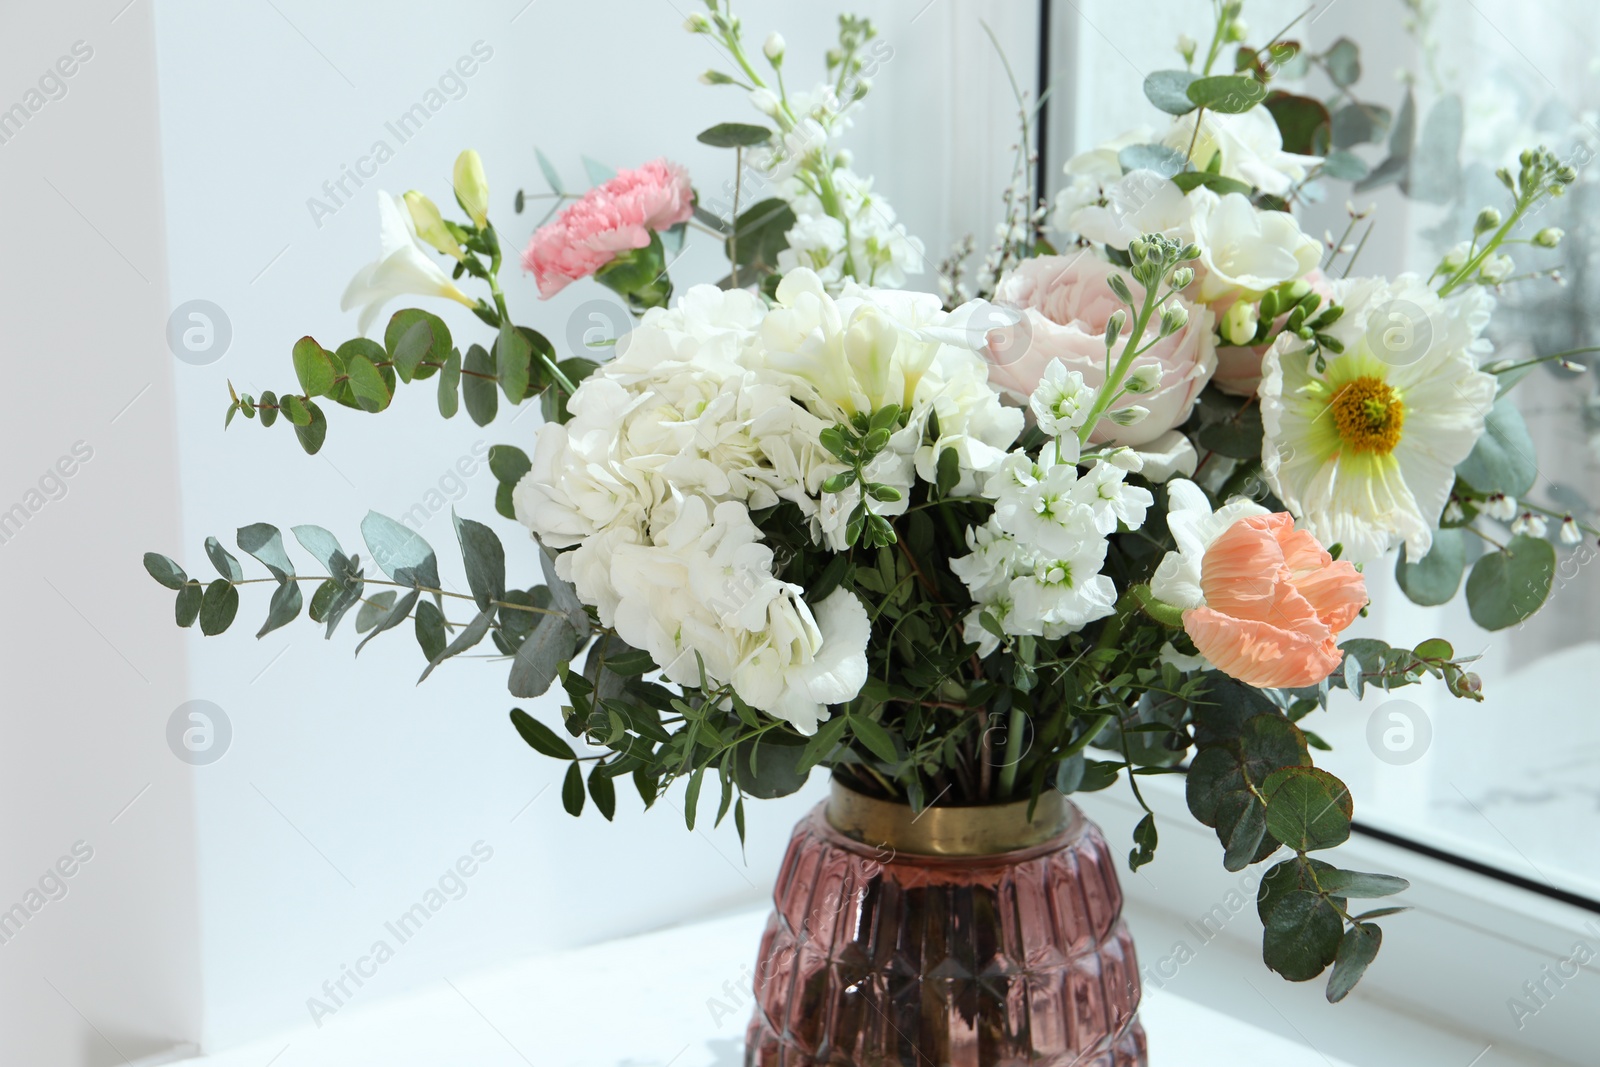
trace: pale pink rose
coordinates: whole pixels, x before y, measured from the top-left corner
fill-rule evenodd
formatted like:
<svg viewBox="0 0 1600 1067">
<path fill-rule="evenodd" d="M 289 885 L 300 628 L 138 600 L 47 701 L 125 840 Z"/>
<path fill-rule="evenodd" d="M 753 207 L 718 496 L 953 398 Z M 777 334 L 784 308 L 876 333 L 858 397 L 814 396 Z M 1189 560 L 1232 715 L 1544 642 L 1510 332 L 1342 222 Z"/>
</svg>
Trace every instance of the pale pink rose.
<svg viewBox="0 0 1600 1067">
<path fill-rule="evenodd" d="M 1219 391 L 1232 396 L 1248 396 L 1256 394 L 1261 378 L 1262 361 L 1271 344 L 1254 346 L 1217 345 L 1217 366 L 1211 381 Z M 1333 294 L 1331 283 L 1319 269 L 1313 269 L 1303 279 L 1313 290 L 1324 298 L 1324 309 Z M 1219 321 L 1236 299 L 1237 295 L 1212 303 L 1211 308 Z M 1276 319 L 1273 329 L 1280 329 L 1289 317 L 1287 312 Z"/>
<path fill-rule="evenodd" d="M 1069 256 L 1043 256 L 1026 260 L 999 282 L 994 297 L 995 304 L 1023 311 L 1024 321 L 988 332 L 989 382 L 1018 403 L 1026 403 L 1051 361 L 1059 358 L 1068 370 L 1079 372 L 1089 386 L 1103 385 L 1107 360 L 1103 334 L 1110 315 L 1123 306 L 1107 282 L 1113 273 L 1121 274 L 1137 304 L 1144 298 L 1144 289 L 1126 273 L 1086 251 Z M 1187 324 L 1169 337 L 1159 339 L 1134 365 L 1155 362 L 1161 367 L 1160 383 L 1154 392 L 1125 396 L 1112 409 L 1138 404 L 1151 412 L 1141 421 L 1125 428 L 1103 419 L 1090 439 L 1131 446 L 1146 444 L 1185 421 L 1216 365 L 1212 312 L 1180 296 L 1169 299 L 1188 312 Z M 1127 345 L 1132 316 L 1111 356 L 1113 365 Z M 1147 344 L 1160 333 L 1158 314 L 1147 327 L 1140 344 Z"/>
<path fill-rule="evenodd" d="M 694 196 L 684 167 L 660 158 L 633 170 L 621 171 L 562 210 L 553 221 L 536 231 L 522 255 L 524 267 L 535 275 L 542 299 L 551 297 L 573 281 L 590 276 L 622 252 L 649 246 L 652 231 L 666 230 L 692 217 Z"/>
</svg>

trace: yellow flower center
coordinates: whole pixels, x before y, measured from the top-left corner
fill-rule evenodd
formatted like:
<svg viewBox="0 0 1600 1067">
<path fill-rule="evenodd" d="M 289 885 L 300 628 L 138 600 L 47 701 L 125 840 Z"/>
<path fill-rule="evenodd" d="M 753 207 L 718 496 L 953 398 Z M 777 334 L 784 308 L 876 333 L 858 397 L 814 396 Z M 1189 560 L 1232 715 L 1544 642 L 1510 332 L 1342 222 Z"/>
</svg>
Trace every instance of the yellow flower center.
<svg viewBox="0 0 1600 1067">
<path fill-rule="evenodd" d="M 1390 386 L 1377 377 L 1363 376 L 1346 383 L 1333 398 L 1330 407 L 1339 436 L 1346 445 L 1356 451 L 1386 455 L 1391 453 L 1400 440 L 1405 418 L 1404 405 Z"/>
</svg>

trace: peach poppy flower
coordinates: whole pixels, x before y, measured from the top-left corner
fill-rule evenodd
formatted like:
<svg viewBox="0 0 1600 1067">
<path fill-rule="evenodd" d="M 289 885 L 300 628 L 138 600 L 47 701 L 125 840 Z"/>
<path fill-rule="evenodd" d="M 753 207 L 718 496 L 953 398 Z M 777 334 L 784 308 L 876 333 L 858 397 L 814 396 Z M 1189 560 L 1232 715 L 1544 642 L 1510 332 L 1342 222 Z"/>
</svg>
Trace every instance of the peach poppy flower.
<svg viewBox="0 0 1600 1067">
<path fill-rule="evenodd" d="M 1333 672 L 1343 660 L 1335 639 L 1357 616 L 1368 600 L 1362 575 L 1348 561 L 1335 561 L 1310 533 L 1294 529 L 1291 515 L 1271 512 L 1240 498 L 1213 512 L 1203 492 L 1190 481 L 1174 481 L 1169 487 L 1169 524 L 1179 548 L 1167 554 L 1149 585 L 1156 598 L 1181 609 L 1184 628 L 1202 656 L 1222 672 L 1257 688 L 1291 688 L 1315 685 Z"/>
</svg>

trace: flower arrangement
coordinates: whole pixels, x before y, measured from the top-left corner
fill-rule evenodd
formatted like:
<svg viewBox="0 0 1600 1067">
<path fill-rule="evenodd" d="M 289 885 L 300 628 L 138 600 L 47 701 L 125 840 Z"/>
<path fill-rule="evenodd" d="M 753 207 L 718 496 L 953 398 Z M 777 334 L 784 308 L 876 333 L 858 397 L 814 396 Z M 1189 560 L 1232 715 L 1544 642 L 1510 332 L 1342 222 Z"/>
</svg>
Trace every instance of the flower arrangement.
<svg viewBox="0 0 1600 1067">
<path fill-rule="evenodd" d="M 1098 789 L 1156 774 L 1186 773 L 1190 810 L 1217 834 L 1229 871 L 1276 859 L 1261 884 L 1266 965 L 1296 982 L 1331 970 L 1328 999 L 1342 999 L 1376 955 L 1387 907 L 1362 912 L 1350 902 L 1403 891 L 1402 879 L 1341 869 L 1314 856 L 1350 835 L 1350 792 L 1311 758 L 1320 741 L 1304 724 L 1338 690 L 1438 682 L 1463 699 L 1482 699 L 1468 660 L 1437 638 L 1406 648 L 1340 636 L 1369 606 L 1362 570 L 1392 558 L 1400 586 L 1419 604 L 1445 603 L 1463 582 L 1466 533 L 1490 543 L 1464 584 L 1473 619 L 1493 630 L 1527 619 L 1549 595 L 1557 555 L 1538 508 L 1516 503 L 1532 485 L 1520 418 L 1504 396 L 1530 365 L 1496 363 L 1484 334 L 1508 241 L 1576 173 L 1542 148 L 1501 173 L 1510 209 L 1484 208 L 1469 240 L 1427 278 L 1355 276 L 1352 249 L 1306 236 L 1292 211 L 1328 182 L 1368 176 L 1350 149 L 1329 150 L 1326 106 L 1271 86 L 1293 64 L 1347 65 L 1346 41 L 1313 58 L 1281 34 L 1260 49 L 1244 45 L 1237 1 L 1219 2 L 1210 50 L 1144 83 L 1167 128 L 1133 132 L 1067 162 L 1068 187 L 1048 206 L 1031 189 L 1026 123 L 998 241 L 969 287 L 962 274 L 970 243 L 944 263 L 943 297 L 899 288 L 925 266 L 923 251 L 839 145 L 882 57 L 870 22 L 845 16 L 822 83 L 804 94 L 784 88 L 785 42 L 774 34 L 754 56 L 723 0 L 709 0 L 687 29 L 713 37 L 737 67 L 703 80 L 744 90 L 763 122 L 714 125 L 700 140 L 735 152 L 731 206 L 717 214 L 678 165 L 658 159 L 571 196 L 541 155 L 560 213 L 534 232 L 521 259 L 545 298 L 589 276 L 618 292 L 640 318 L 609 355 L 559 352 L 538 330 L 513 323 L 498 279 L 503 255 L 480 159 L 464 152 L 452 178 L 462 222 L 419 193 L 382 198 L 382 254 L 344 294 L 363 334 L 389 298 L 408 293 L 463 302 L 495 335 L 461 352 L 443 319 L 416 307 L 394 313 L 378 341 L 359 336 L 330 350 L 308 336 L 292 347 L 298 390 L 235 397 L 227 415 L 290 423 L 308 453 L 321 448 L 329 425 L 319 402 L 381 412 L 402 384 L 436 378 L 439 413 L 491 423 L 500 407 L 540 399 L 545 419 L 530 446 L 492 449 L 498 510 L 532 532 L 529 549 L 510 553 L 485 524 L 455 518 L 468 592 L 447 587 L 434 550 L 406 526 L 370 513 L 360 529 L 378 577 L 319 526 L 292 532 L 325 573 L 299 576 L 275 527 L 244 526 L 236 542 L 271 573 L 251 580 L 215 537 L 205 547 L 221 577 L 204 583 L 161 554 L 144 563 L 176 596 L 177 623 L 218 634 L 234 621 L 242 583 L 274 585 L 263 635 L 301 614 L 301 581 L 317 581 L 307 612 L 331 634 L 352 609 L 365 642 L 408 622 L 431 670 L 487 638 L 508 659 L 511 694 L 533 699 L 559 684 L 567 699 L 557 728 L 515 709 L 512 724 L 534 750 L 567 763 L 563 803 L 614 817 L 617 779 L 629 778 L 647 807 L 681 779 L 691 828 L 707 778 L 743 834 L 745 800 L 792 793 L 820 766 L 865 794 L 925 805 L 979 805 Z M 673 297 L 664 252 L 693 229 L 725 243 L 730 275 Z M 1135 870 L 1153 857 L 1159 835 L 1147 805 L 1129 859 Z M 740 209 L 747 183 L 772 195 Z M 468 276 L 489 290 L 475 299 L 456 286 Z M 1235 69 L 1213 73 L 1232 43 Z"/>
</svg>

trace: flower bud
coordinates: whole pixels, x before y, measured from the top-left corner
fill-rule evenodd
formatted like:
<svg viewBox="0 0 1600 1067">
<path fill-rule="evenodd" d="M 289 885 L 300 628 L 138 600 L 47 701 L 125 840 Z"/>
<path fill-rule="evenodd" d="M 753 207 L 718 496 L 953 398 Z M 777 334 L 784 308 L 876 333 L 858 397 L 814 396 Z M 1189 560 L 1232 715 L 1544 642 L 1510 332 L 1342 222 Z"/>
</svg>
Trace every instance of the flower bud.
<svg viewBox="0 0 1600 1067">
<path fill-rule="evenodd" d="M 774 117 L 779 113 L 780 105 L 778 97 L 770 90 L 763 88 L 759 88 L 752 91 L 749 95 L 750 102 L 757 110 L 770 117 Z"/>
<path fill-rule="evenodd" d="M 1581 543 L 1582 539 L 1582 532 L 1575 519 L 1572 515 L 1566 515 L 1562 520 L 1559 530 L 1559 537 L 1562 543 L 1574 545 Z"/>
<path fill-rule="evenodd" d="M 1171 277 L 1171 284 L 1174 289 L 1182 290 L 1187 288 L 1194 280 L 1194 270 L 1190 267 L 1180 267 L 1174 271 Z"/>
<path fill-rule="evenodd" d="M 1557 248 L 1565 235 L 1563 229 L 1556 227 L 1546 227 L 1537 232 L 1532 239 L 1532 243 L 1539 247 L 1550 249 Z"/>
<path fill-rule="evenodd" d="M 1219 327 L 1223 340 L 1232 345 L 1245 345 L 1253 342 L 1259 321 L 1259 310 L 1254 303 L 1241 299 L 1230 306 L 1222 317 Z"/>
<path fill-rule="evenodd" d="M 1127 407 L 1114 409 L 1108 412 L 1105 417 L 1115 424 L 1120 426 L 1127 427 L 1135 425 L 1141 422 L 1150 414 L 1149 409 L 1139 405 L 1131 405 Z"/>
<path fill-rule="evenodd" d="M 1125 387 L 1129 392 L 1140 394 L 1153 392 L 1160 387 L 1162 378 L 1162 369 L 1159 363 L 1146 362 L 1138 365 L 1131 371 L 1124 383 Z"/>
<path fill-rule="evenodd" d="M 447 228 L 437 206 L 428 198 L 419 192 L 413 190 L 405 193 L 403 198 L 408 210 L 416 233 L 419 239 L 442 253 L 461 261 L 465 256 L 459 243 Z"/>
<path fill-rule="evenodd" d="M 1474 234 L 1482 234 L 1501 226 L 1502 217 L 1499 211 L 1491 207 L 1486 207 L 1478 215 L 1474 225 Z"/>
<path fill-rule="evenodd" d="M 1470 242 L 1463 241 L 1454 246 L 1442 257 L 1440 265 L 1442 272 L 1452 273 L 1461 269 L 1469 259 L 1472 248 Z"/>
<path fill-rule="evenodd" d="M 1126 322 L 1126 313 L 1121 309 L 1117 309 L 1108 318 L 1105 330 L 1105 340 L 1108 351 L 1113 348 L 1119 339 Z"/>
<path fill-rule="evenodd" d="M 462 208 L 480 229 L 487 225 L 488 188 L 479 153 L 469 148 L 459 155 L 454 166 L 452 183 L 457 198 Z"/>
<path fill-rule="evenodd" d="M 694 34 L 709 33 L 712 27 L 709 19 L 702 13 L 697 12 L 690 15 L 684 22 L 684 30 Z"/>
<path fill-rule="evenodd" d="M 701 74 L 699 79 L 702 84 L 707 85 L 712 85 L 733 84 L 733 79 L 728 75 L 716 70 L 709 69 Z"/>
<path fill-rule="evenodd" d="M 1563 185 L 1568 185 L 1574 183 L 1577 178 L 1577 172 L 1575 168 L 1569 165 L 1563 165 L 1556 170 L 1555 175 L 1556 180 Z"/>
<path fill-rule="evenodd" d="M 1188 322 L 1188 311 L 1182 306 L 1175 303 L 1166 306 L 1162 309 L 1160 331 L 1163 337 L 1173 334 L 1184 328 Z"/>
<path fill-rule="evenodd" d="M 1512 274 L 1515 268 L 1514 263 L 1508 255 L 1497 255 L 1490 257 L 1483 262 L 1479 269 L 1479 280 L 1485 284 L 1496 285 L 1506 281 Z"/>
<path fill-rule="evenodd" d="M 1180 34 L 1177 40 L 1176 47 L 1177 52 L 1183 57 L 1186 63 L 1192 63 L 1198 44 L 1194 38 L 1187 34 Z"/>
<path fill-rule="evenodd" d="M 785 41 L 781 34 L 775 31 L 768 35 L 763 45 L 763 53 L 769 61 L 776 65 L 781 63 L 785 50 Z"/>
<path fill-rule="evenodd" d="M 1128 253 L 1133 263 L 1142 263 L 1147 257 L 1149 250 L 1148 244 L 1142 236 L 1131 241 L 1128 247 Z"/>
</svg>

